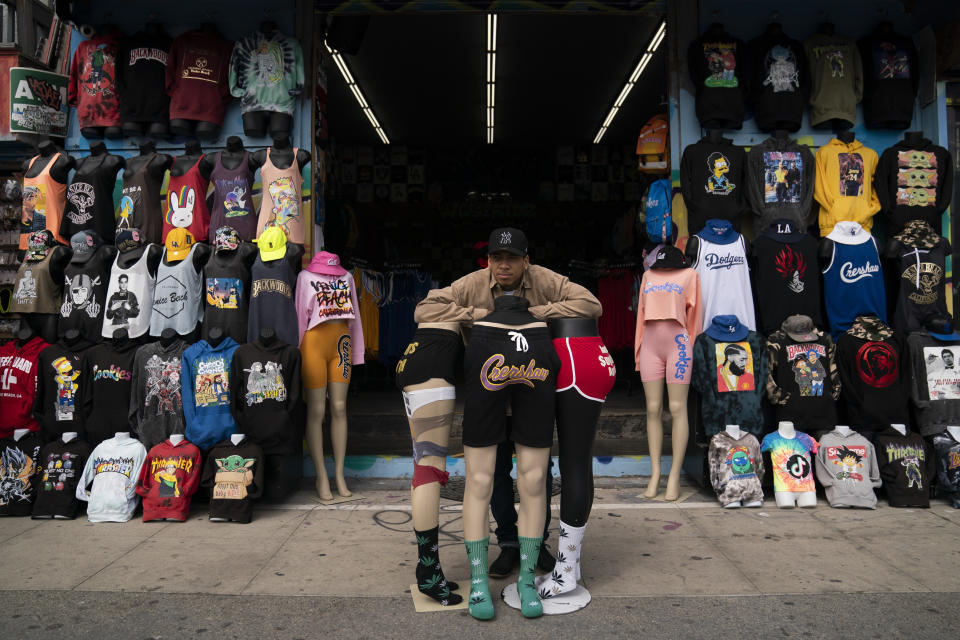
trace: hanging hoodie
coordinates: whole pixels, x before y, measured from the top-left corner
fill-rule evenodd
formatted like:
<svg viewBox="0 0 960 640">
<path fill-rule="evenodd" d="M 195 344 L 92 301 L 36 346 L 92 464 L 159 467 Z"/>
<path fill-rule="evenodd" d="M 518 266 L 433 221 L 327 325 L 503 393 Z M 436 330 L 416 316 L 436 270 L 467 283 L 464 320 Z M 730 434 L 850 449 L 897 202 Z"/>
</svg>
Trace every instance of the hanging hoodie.
<svg viewBox="0 0 960 640">
<path fill-rule="evenodd" d="M 706 327 L 714 317 L 722 315 L 734 315 L 751 330 L 756 330 L 755 314 L 747 255 L 748 250 L 745 238 L 734 230 L 730 222 L 711 218 L 697 235 L 698 240 L 693 265 L 699 276 L 702 295 L 702 326 Z"/>
<path fill-rule="evenodd" d="M 84 428 L 81 403 L 82 393 L 82 356 L 94 344 L 80 336 L 70 344 L 64 338 L 51 345 L 40 354 L 38 362 L 38 383 L 35 413 L 41 425 L 46 440 L 51 440 L 66 432 L 84 433 Z"/>
<path fill-rule="evenodd" d="M 810 121 L 814 126 L 832 119 L 844 120 L 852 125 L 856 122 L 856 107 L 863 96 L 863 71 L 859 51 L 855 43 L 851 39 L 840 36 L 817 33 L 804 41 L 804 48 L 810 69 L 811 85 L 810 102 L 811 106 Z"/>
<path fill-rule="evenodd" d="M 702 229 L 708 219 L 722 219 L 730 221 L 738 231 L 747 208 L 744 181 L 747 155 L 742 147 L 734 146 L 732 140 L 723 137 L 720 143 L 713 142 L 706 136 L 699 141 L 686 147 L 682 155 L 680 170 L 683 199 L 688 211 L 688 231 L 695 234 Z"/>
<path fill-rule="evenodd" d="M 185 426 L 182 396 L 182 380 L 181 367 L 182 357 L 188 346 L 182 339 L 176 338 L 165 347 L 162 340 L 139 347 L 136 352 L 133 369 L 133 392 L 129 398 L 129 415 L 131 428 L 144 443 L 150 443 L 151 447 L 175 433 L 184 433 Z"/>
<path fill-rule="evenodd" d="M 0 516 L 27 516 L 31 515 L 39 484 L 42 474 L 40 465 L 41 459 L 42 437 L 37 433 L 31 432 L 16 440 L 12 437 L 0 439 Z"/>
<path fill-rule="evenodd" d="M 756 282 L 757 308 L 759 316 L 759 331 L 767 335 L 779 329 L 783 321 L 791 315 L 804 315 L 811 318 L 817 327 L 823 326 L 821 311 L 821 287 L 819 271 L 818 241 L 788 220 L 776 220 L 757 237 L 753 246 L 753 254 L 756 259 L 754 277 Z"/>
<path fill-rule="evenodd" d="M 94 446 L 118 432 L 132 431 L 129 416 L 129 406 L 132 395 L 137 342 L 127 339 L 111 339 L 86 351 L 81 362 L 81 374 L 80 381 L 83 421 L 85 429 L 85 439 Z"/>
<path fill-rule="evenodd" d="M 301 358 L 299 349 L 276 339 L 266 341 L 259 337 L 256 341 L 238 347 L 234 353 L 232 364 L 233 381 L 231 408 L 239 432 L 244 433 L 260 446 L 267 455 L 293 453 L 297 438 L 302 437 L 298 428 L 299 419 L 302 415 L 301 398 Z"/>
<path fill-rule="evenodd" d="M 770 453 L 772 466 L 775 492 L 814 492 L 815 488 L 812 455 L 818 451 L 819 446 L 816 440 L 805 433 L 796 430 L 793 438 L 785 438 L 777 430 L 763 437 L 761 451 Z"/>
<path fill-rule="evenodd" d="M 960 425 L 960 339 L 942 340 L 934 337 L 926 331 L 918 331 L 910 334 L 907 339 L 911 370 L 910 385 L 910 396 L 914 409 L 915 422 L 920 433 L 928 436 L 942 431 L 947 425 Z"/>
<path fill-rule="evenodd" d="M 735 439 L 724 430 L 711 437 L 708 453 L 711 483 L 721 504 L 725 506 L 734 502 L 749 503 L 763 500 L 763 492 L 760 479 L 764 474 L 763 461 L 759 443 L 754 435 L 744 432 L 739 439 Z"/>
<path fill-rule="evenodd" d="M 130 520 L 137 506 L 136 486 L 146 454 L 146 450 L 141 442 L 131 437 L 122 438 L 114 437 L 97 445 L 86 462 L 82 476 L 76 490 L 76 497 L 80 500 L 88 502 L 87 513 L 90 522 L 126 522 Z"/>
<path fill-rule="evenodd" d="M 40 454 L 40 476 L 36 501 L 33 506 L 32 518 L 57 518 L 74 519 L 80 506 L 76 496 L 76 490 L 92 448 L 88 443 L 79 439 L 74 439 L 67 443 L 58 438 L 44 446 Z"/>
<path fill-rule="evenodd" d="M 884 428 L 891 423 L 908 423 L 909 374 L 910 368 L 907 358 L 906 339 L 892 330 L 875 316 L 858 316 L 848 331 L 838 338 L 836 351 L 838 368 L 843 391 L 840 396 L 841 422 L 850 425 L 860 432 L 873 432 Z"/>
<path fill-rule="evenodd" d="M 233 355 L 239 345 L 226 335 L 215 347 L 203 339 L 190 347 L 184 353 L 181 361 L 183 409 L 186 425 L 185 433 L 188 439 L 202 449 L 206 449 L 235 432 L 236 425 L 230 410 L 231 385 L 237 382 L 231 379 Z"/>
<path fill-rule="evenodd" d="M 320 323 L 337 320 L 346 321 L 349 327 L 352 349 L 352 365 L 363 365 L 365 352 L 359 304 L 353 275 L 344 269 L 342 275 L 327 275 L 322 271 L 326 265 L 327 256 L 332 255 L 325 252 L 318 252 L 313 258 L 309 266 L 298 275 L 296 289 L 296 305 L 299 333 L 298 346 L 302 341 L 304 333 Z"/>
<path fill-rule="evenodd" d="M 936 472 L 936 466 L 931 446 L 918 434 L 908 431 L 904 436 L 891 427 L 877 434 L 875 441 L 881 479 L 891 507 L 929 507 L 930 483 Z"/>
<path fill-rule="evenodd" d="M 210 518 L 228 519 L 242 523 L 250 523 L 252 516 L 253 500 L 260 497 L 263 491 L 263 453 L 260 447 L 247 438 L 235 446 L 229 438 L 218 443 L 207 453 L 201 484 L 205 487 L 212 488 L 210 503 Z"/>
<path fill-rule="evenodd" d="M 911 220 L 901 232 L 893 237 L 887 248 L 886 256 L 892 259 L 899 284 L 897 301 L 892 323 L 896 330 L 906 333 L 923 329 L 926 317 L 948 315 L 946 300 L 946 258 L 951 252 L 950 243 L 935 232 L 924 220 Z"/>
<path fill-rule="evenodd" d="M 34 405 L 37 394 L 38 362 L 40 353 L 49 346 L 41 337 L 36 336 L 18 348 L 16 339 L 0 345 L 0 438 L 11 437 L 15 429 L 27 429 L 38 432 L 40 425 L 34 416 Z"/>
<path fill-rule="evenodd" d="M 827 499 L 832 507 L 858 507 L 876 509 L 877 500 L 874 489 L 881 486 L 880 474 L 874 446 L 863 436 L 853 431 L 845 436 L 835 429 L 821 437 L 815 464 L 816 480 L 824 487 Z"/>
<path fill-rule="evenodd" d="M 172 40 L 165 34 L 141 30 L 131 36 L 122 38 L 119 43 L 118 83 L 120 98 L 120 115 L 123 122 L 146 123 L 168 123 L 170 98 L 164 90 L 167 64 Z"/>
<path fill-rule="evenodd" d="M 949 431 L 946 430 L 933 436 L 932 441 L 938 472 L 938 493 L 950 501 L 952 507 L 960 510 L 960 444 Z"/>
<path fill-rule="evenodd" d="M 175 444 L 168 439 L 152 447 L 147 455 L 140 474 L 136 492 L 143 498 L 143 521 L 170 519 L 182 522 L 186 521 L 189 511 L 192 496 L 197 490 L 202 471 L 200 450 L 186 439 Z"/>
<path fill-rule="evenodd" d="M 170 98 L 169 119 L 182 119 L 209 122 L 218 126 L 222 124 L 227 104 L 231 98 L 228 83 L 229 61 L 233 44 L 218 33 L 201 30 L 193 30 L 180 35 L 172 42 L 166 69 L 166 91 Z"/>
<path fill-rule="evenodd" d="M 705 33 L 690 44 L 687 55 L 691 78 L 696 90 L 695 105 L 697 118 L 703 128 L 741 129 L 745 109 L 744 103 L 748 90 L 749 71 L 747 67 L 749 60 L 744 43 L 728 34 L 720 24 L 713 24 Z"/>
<path fill-rule="evenodd" d="M 822 237 L 828 235 L 837 223 L 843 221 L 857 222 L 868 231 L 872 229 L 874 215 L 881 209 L 874 186 L 874 177 L 878 163 L 878 156 L 874 150 L 864 146 L 858 139 L 848 144 L 834 138 L 818 150 L 816 156 L 816 177 L 814 197 L 819 204 L 819 224 Z"/>
<path fill-rule="evenodd" d="M 754 231 L 760 232 L 768 228 L 774 220 L 785 219 L 794 223 L 797 231 L 805 231 L 810 218 L 815 182 L 815 159 L 808 147 L 786 137 L 782 138 L 771 137 L 752 147 L 747 156 L 745 187 L 745 194 L 755 215 Z"/>
<path fill-rule="evenodd" d="M 121 123 L 117 85 L 117 54 L 118 32 L 96 36 L 79 44 L 73 56 L 68 87 L 68 104 L 76 109 L 79 126 L 83 128 L 94 127 L 119 127 Z"/>
<path fill-rule="evenodd" d="M 798 428 L 813 432 L 828 430 L 837 424 L 835 404 L 840 394 L 840 381 L 837 369 L 834 344 L 829 335 L 814 329 L 815 340 L 799 342 L 782 329 L 768 336 L 767 353 L 769 361 L 769 371 L 766 386 L 768 399 L 775 408 L 776 421 L 793 421 Z"/>
<path fill-rule="evenodd" d="M 896 234 L 912 219 L 925 220 L 935 231 L 940 232 L 943 227 L 943 213 L 950 205 L 953 193 L 954 173 L 952 156 L 947 150 L 924 138 L 918 140 L 902 140 L 885 150 L 879 160 L 875 182 L 878 199 L 888 218 L 888 234 Z"/>
<path fill-rule="evenodd" d="M 907 129 L 911 123 L 919 85 L 919 72 L 916 48 L 910 38 L 881 27 L 866 37 L 860 40 L 858 44 L 864 67 L 863 113 L 867 128 Z"/>
<path fill-rule="evenodd" d="M 771 25 L 767 32 L 749 43 L 748 48 L 752 58 L 751 68 L 753 73 L 751 83 L 754 118 L 761 131 L 780 129 L 795 132 L 800 129 L 809 91 L 809 73 L 802 44 L 790 38 L 777 26 Z"/>
<path fill-rule="evenodd" d="M 876 239 L 855 222 L 839 222 L 827 237 L 833 242 L 832 253 L 823 271 L 825 305 L 832 335 L 837 338 L 850 327 L 854 319 L 860 315 L 872 314 L 887 322 L 886 296 Z"/>
<path fill-rule="evenodd" d="M 229 84 L 232 95 L 241 99 L 241 113 L 264 111 L 294 115 L 297 98 L 304 86 L 304 67 L 302 51 L 298 40 L 277 31 L 267 35 L 258 30 L 235 43 L 230 60 Z"/>
<path fill-rule="evenodd" d="M 765 344 L 761 336 L 754 331 L 749 331 L 745 337 L 739 340 L 719 340 L 711 335 L 709 329 L 696 338 L 693 351 L 693 371 L 692 382 L 699 394 L 701 415 L 704 432 L 708 437 L 723 431 L 726 424 L 738 424 L 742 430 L 758 436 L 763 433 L 764 425 L 762 406 L 768 363 L 764 350 Z"/>
</svg>

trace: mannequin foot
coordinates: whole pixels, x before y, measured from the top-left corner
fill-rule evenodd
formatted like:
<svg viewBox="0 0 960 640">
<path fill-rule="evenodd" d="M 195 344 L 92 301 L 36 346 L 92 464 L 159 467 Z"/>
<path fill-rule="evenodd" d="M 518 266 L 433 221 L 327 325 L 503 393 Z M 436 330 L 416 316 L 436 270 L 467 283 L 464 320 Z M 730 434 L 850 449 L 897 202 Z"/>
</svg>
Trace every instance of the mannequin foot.
<svg viewBox="0 0 960 640">
<path fill-rule="evenodd" d="M 415 531 L 418 548 L 418 563 L 416 569 L 417 584 L 420 592 L 437 601 L 443 606 L 449 606 L 458 604 L 463 601 L 460 595 L 451 593 L 452 589 L 457 588 L 456 584 L 447 582 L 440 565 L 438 551 L 438 538 L 439 528 L 435 526 L 432 530 L 420 531 Z"/>
<path fill-rule="evenodd" d="M 680 483 L 679 474 L 675 477 L 672 473 L 668 478 L 665 496 L 665 500 L 670 501 L 675 501 L 679 498 L 680 490 Z"/>
<path fill-rule="evenodd" d="M 348 491 L 345 479 L 341 474 L 336 477 L 336 482 L 338 493 L 341 497 L 348 497 L 352 496 L 352 492 Z"/>
<path fill-rule="evenodd" d="M 658 493 L 660 480 L 660 476 L 659 472 L 658 472 L 651 475 L 647 488 L 644 493 L 644 498 L 652 499 L 656 497 Z"/>
<path fill-rule="evenodd" d="M 326 477 L 318 477 L 316 484 L 316 489 L 319 499 L 324 500 L 332 500 L 333 496 L 330 489 L 329 483 Z"/>
<path fill-rule="evenodd" d="M 521 554 L 521 565 L 517 585 L 518 594 L 520 599 L 522 615 L 527 618 L 536 618 L 543 615 L 543 608 L 535 584 L 535 567 L 543 538 L 528 538 L 521 536 L 519 538 Z"/>
<path fill-rule="evenodd" d="M 471 616 L 480 620 L 488 620 L 493 618 L 495 613 L 492 598 L 490 592 L 487 568 L 489 536 L 481 540 L 473 541 L 464 541 L 470 563 L 471 581 L 468 605 Z"/>
</svg>

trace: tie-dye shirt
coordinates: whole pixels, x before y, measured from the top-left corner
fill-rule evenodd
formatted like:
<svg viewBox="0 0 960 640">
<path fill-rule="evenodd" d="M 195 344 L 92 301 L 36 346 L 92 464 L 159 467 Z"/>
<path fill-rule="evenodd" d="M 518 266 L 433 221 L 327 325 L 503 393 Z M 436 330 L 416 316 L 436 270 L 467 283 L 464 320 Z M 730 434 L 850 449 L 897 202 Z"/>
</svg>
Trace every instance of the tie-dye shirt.
<svg viewBox="0 0 960 640">
<path fill-rule="evenodd" d="M 816 453 L 819 447 L 818 442 L 805 433 L 796 432 L 794 438 L 785 438 L 777 430 L 765 436 L 762 442 L 761 451 L 770 452 L 774 478 L 774 489 L 778 492 L 801 492 L 816 491 L 813 476 L 812 454 Z"/>
</svg>

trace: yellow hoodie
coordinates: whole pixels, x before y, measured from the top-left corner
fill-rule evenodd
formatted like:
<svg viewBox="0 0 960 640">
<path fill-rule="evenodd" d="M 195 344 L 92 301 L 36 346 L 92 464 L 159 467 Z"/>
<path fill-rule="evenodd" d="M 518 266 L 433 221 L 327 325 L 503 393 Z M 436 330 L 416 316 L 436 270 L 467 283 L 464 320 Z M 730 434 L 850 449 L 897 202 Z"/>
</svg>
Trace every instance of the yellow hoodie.
<svg viewBox="0 0 960 640">
<path fill-rule="evenodd" d="M 819 224 L 822 236 L 828 235 L 839 221 L 853 221 L 858 223 L 867 231 L 871 230 L 873 217 L 881 208 L 873 186 L 873 180 L 878 162 L 878 154 L 857 140 L 847 144 L 835 138 L 816 152 L 816 176 L 814 196 L 819 205 Z"/>
</svg>

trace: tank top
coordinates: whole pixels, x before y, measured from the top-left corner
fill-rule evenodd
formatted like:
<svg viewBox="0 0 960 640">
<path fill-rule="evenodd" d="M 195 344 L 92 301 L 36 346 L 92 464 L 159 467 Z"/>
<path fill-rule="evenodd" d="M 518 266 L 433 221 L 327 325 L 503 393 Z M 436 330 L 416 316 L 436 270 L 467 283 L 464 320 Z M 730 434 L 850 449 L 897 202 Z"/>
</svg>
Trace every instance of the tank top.
<svg viewBox="0 0 960 640">
<path fill-rule="evenodd" d="M 700 278 L 703 310 L 702 326 L 707 327 L 716 315 L 734 315 L 751 330 L 756 330 L 754 308 L 750 281 L 749 268 L 747 264 L 745 243 L 743 236 L 731 230 L 737 237 L 732 243 L 720 244 L 699 237 L 695 268 Z"/>
<path fill-rule="evenodd" d="M 164 328 L 171 328 L 182 336 L 194 330 L 200 321 L 201 303 L 201 275 L 194 266 L 194 258 L 198 244 L 193 244 L 186 258 L 172 264 L 166 264 L 167 251 L 164 249 L 163 257 L 158 268 L 156 284 L 154 289 L 152 311 L 150 322 L 150 335 L 159 336 Z"/>
<path fill-rule="evenodd" d="M 847 331 L 858 315 L 874 314 L 886 323 L 887 319 L 884 285 L 876 241 L 868 232 L 863 231 L 864 240 L 856 244 L 848 244 L 837 241 L 833 232 L 827 236 L 834 240 L 832 257 L 823 271 L 825 304 L 831 332 L 834 338 Z M 842 222 L 836 226 L 841 227 Z"/>
<path fill-rule="evenodd" d="M 155 152 L 142 157 L 149 158 L 136 172 L 124 170 L 122 194 L 118 210 L 116 229 L 139 228 L 144 242 L 160 244 L 163 218 L 160 205 L 161 199 L 160 192 L 162 180 L 158 181 L 152 178 L 148 171 L 148 167 L 157 156 Z"/>
<path fill-rule="evenodd" d="M 252 342 L 256 340 L 262 327 L 273 327 L 278 339 L 296 347 L 299 343 L 299 333 L 294 294 L 296 283 L 296 275 L 288 259 L 284 258 L 264 263 L 259 254 L 251 270 L 251 288 L 247 336 L 247 341 Z"/>
<path fill-rule="evenodd" d="M 168 233 L 175 228 L 186 228 L 197 242 L 202 241 L 208 237 L 210 221 L 210 213 L 207 206 L 206 197 L 209 181 L 200 173 L 199 165 L 205 156 L 201 155 L 194 165 L 181 176 L 170 175 L 164 212 L 162 237 L 164 242 Z"/>
<path fill-rule="evenodd" d="M 104 170 L 104 164 L 109 159 L 107 155 L 83 157 L 66 192 L 66 208 L 60 228 L 61 235 L 68 240 L 78 231 L 93 230 L 109 243 L 113 239 L 116 224 L 113 194 L 116 181 L 116 170 Z"/>
<path fill-rule="evenodd" d="M 150 325 L 154 289 L 156 281 L 147 268 L 150 245 L 146 245 L 139 260 L 129 267 L 123 268 L 119 266 L 119 253 L 114 260 L 111 270 L 104 316 L 102 333 L 103 337 L 112 337 L 115 329 L 126 328 L 130 338 L 140 337 L 146 333 Z M 123 275 L 127 276 L 125 290 L 121 290 L 120 279 Z"/>
<path fill-rule="evenodd" d="M 211 174 L 211 181 L 214 186 L 213 206 L 209 228 L 209 241 L 213 244 L 216 229 L 226 225 L 235 229 L 243 241 L 251 241 L 257 233 L 257 220 L 252 201 L 253 172 L 249 168 L 249 152 L 245 152 L 239 166 L 234 169 L 228 169 L 222 165 L 222 152 L 217 154 L 216 164 Z"/>
<path fill-rule="evenodd" d="M 217 327 L 240 344 L 247 342 L 247 325 L 251 278 L 251 271 L 245 264 L 239 250 L 214 252 L 209 258 L 204 269 L 204 278 L 203 338 L 208 339 L 210 328 Z"/>
<path fill-rule="evenodd" d="M 276 225 L 283 228 L 289 242 L 304 244 L 305 238 L 301 191 L 302 181 L 301 171 L 297 161 L 298 148 L 293 148 L 293 161 L 290 167 L 283 169 L 277 168 L 272 162 L 269 146 L 266 151 L 266 160 L 261 169 L 262 198 L 257 228 L 258 237 L 266 226 Z"/>
<path fill-rule="evenodd" d="M 26 250 L 29 235 L 35 231 L 49 230 L 61 244 L 69 244 L 69 240 L 60 235 L 60 228 L 65 206 L 65 200 L 67 185 L 56 180 L 51 176 L 50 171 L 61 154 L 56 152 L 50 159 L 39 175 L 32 177 L 23 177 L 22 208 L 19 243 L 19 249 Z M 28 172 L 34 164 L 42 156 L 35 156 L 29 161 Z"/>
<path fill-rule="evenodd" d="M 70 263 L 65 270 L 65 288 L 61 305 L 58 330 L 61 337 L 68 329 L 78 329 L 83 336 L 95 341 L 101 333 L 110 269 L 109 254 L 102 246 L 83 264 Z"/>
<path fill-rule="evenodd" d="M 62 288 L 60 284 L 53 281 L 50 266 L 54 250 L 50 250 L 42 260 L 34 262 L 24 260 L 17 273 L 17 283 L 11 300 L 10 311 L 16 313 L 31 313 L 54 314 L 59 312 L 62 295 Z"/>
</svg>

